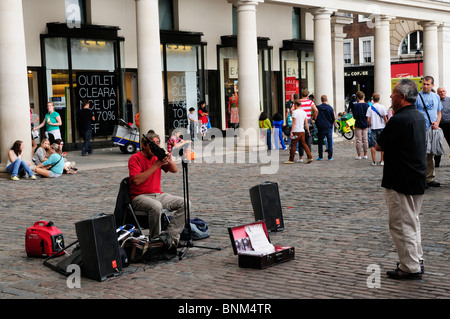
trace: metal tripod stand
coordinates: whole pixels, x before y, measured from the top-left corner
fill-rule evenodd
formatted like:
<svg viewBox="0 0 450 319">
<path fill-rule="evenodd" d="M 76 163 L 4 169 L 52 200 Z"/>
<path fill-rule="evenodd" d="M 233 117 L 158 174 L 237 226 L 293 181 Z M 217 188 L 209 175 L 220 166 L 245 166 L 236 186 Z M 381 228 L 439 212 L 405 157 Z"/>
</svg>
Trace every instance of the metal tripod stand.
<svg viewBox="0 0 450 319">
<path fill-rule="evenodd" d="M 185 246 L 185 250 L 179 252 L 179 260 L 183 259 L 186 254 L 191 247 L 195 247 L 200 248 L 216 250 L 222 250 L 218 246 L 217 248 L 213 247 L 197 246 L 193 244 L 192 235 L 192 231 L 190 221 L 190 214 L 189 195 L 188 172 L 188 160 L 184 157 L 182 158 L 183 176 L 183 184 L 184 200 L 185 220 L 185 224 L 187 228 L 188 232 L 188 240 Z"/>
</svg>

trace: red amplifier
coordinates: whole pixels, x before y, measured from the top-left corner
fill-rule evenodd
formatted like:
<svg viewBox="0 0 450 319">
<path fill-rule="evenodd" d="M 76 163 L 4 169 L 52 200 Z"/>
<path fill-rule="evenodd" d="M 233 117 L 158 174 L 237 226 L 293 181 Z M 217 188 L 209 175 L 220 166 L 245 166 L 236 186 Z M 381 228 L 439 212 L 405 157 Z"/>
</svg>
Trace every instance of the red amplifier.
<svg viewBox="0 0 450 319">
<path fill-rule="evenodd" d="M 63 254 L 64 252 L 64 241 L 63 236 L 60 230 L 50 221 L 49 222 L 43 221 L 37 221 L 33 226 L 28 228 L 26 232 L 25 239 L 25 245 L 27 256 L 32 257 L 45 257 L 52 256 L 58 253 Z"/>
</svg>

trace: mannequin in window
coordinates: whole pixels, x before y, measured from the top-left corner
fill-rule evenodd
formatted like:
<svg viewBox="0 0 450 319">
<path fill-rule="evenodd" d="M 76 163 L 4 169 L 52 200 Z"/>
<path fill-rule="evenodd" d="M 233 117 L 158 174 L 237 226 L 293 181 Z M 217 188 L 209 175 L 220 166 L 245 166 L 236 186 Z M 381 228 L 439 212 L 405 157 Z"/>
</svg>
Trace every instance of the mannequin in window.
<svg viewBox="0 0 450 319">
<path fill-rule="evenodd" d="M 238 128 L 239 122 L 239 110 L 238 93 L 235 91 L 229 99 L 228 102 L 228 111 L 230 118 L 230 126 L 235 129 Z"/>
</svg>

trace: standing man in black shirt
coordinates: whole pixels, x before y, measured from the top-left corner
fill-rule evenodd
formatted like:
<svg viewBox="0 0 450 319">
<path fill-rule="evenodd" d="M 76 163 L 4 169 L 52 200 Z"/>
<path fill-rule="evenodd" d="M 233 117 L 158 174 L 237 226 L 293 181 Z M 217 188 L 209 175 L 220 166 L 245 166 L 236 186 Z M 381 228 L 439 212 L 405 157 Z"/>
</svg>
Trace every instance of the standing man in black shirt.
<svg viewBox="0 0 450 319">
<path fill-rule="evenodd" d="M 382 187 L 386 188 L 386 200 L 389 212 L 389 227 L 399 258 L 399 263 L 397 269 L 387 272 L 388 277 L 396 279 L 421 279 L 423 271 L 423 252 L 421 244 L 421 230 L 419 216 L 423 200 L 423 195 L 425 190 L 426 166 L 425 119 L 421 112 L 416 109 L 415 102 L 419 91 L 414 81 L 407 79 L 403 79 L 395 86 L 391 96 L 392 104 L 395 114 L 388 122 L 378 138 L 375 148 L 379 151 L 384 151 L 385 164 L 383 170 Z"/>
<path fill-rule="evenodd" d="M 79 126 L 80 131 L 82 138 L 83 136 L 84 141 L 81 154 L 83 156 L 87 156 L 92 154 L 92 150 L 90 142 L 92 135 L 92 122 L 96 120 L 93 112 L 90 108 L 90 104 L 89 100 L 85 99 L 81 102 L 83 103 L 83 107 L 80 112 L 79 121 L 80 119 Z"/>
</svg>

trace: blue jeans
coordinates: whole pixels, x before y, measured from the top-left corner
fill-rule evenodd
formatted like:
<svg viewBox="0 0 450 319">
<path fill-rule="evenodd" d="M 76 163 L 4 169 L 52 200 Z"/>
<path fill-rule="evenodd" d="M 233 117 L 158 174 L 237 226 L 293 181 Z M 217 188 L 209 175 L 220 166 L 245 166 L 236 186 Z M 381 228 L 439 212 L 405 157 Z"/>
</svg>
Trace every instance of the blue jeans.
<svg viewBox="0 0 450 319">
<path fill-rule="evenodd" d="M 331 159 L 333 156 L 333 142 L 332 137 L 333 129 L 331 128 L 326 128 L 322 129 L 318 129 L 318 154 L 319 158 L 323 158 L 323 141 L 325 137 L 326 137 L 328 145 L 328 159 Z"/>
<path fill-rule="evenodd" d="M 280 149 L 280 142 L 281 144 L 281 148 L 284 149 L 286 148 L 283 138 L 283 133 L 281 128 L 275 127 L 274 130 L 274 137 L 275 149 Z"/>
<path fill-rule="evenodd" d="M 26 162 L 20 159 L 16 159 L 15 161 L 6 167 L 6 170 L 9 175 L 10 173 L 12 177 L 17 176 L 21 174 L 27 173 L 29 177 L 34 175 L 34 174 L 29 167 Z"/>
<path fill-rule="evenodd" d="M 84 142 L 82 148 L 82 155 L 83 155 L 87 154 L 85 153 L 92 154 L 92 150 L 91 147 L 90 142 L 92 135 L 92 130 L 87 130 L 83 132 L 83 136 Z"/>
</svg>

